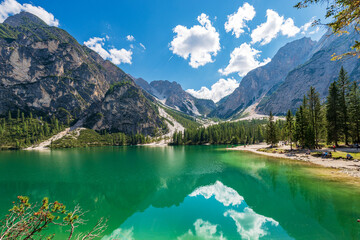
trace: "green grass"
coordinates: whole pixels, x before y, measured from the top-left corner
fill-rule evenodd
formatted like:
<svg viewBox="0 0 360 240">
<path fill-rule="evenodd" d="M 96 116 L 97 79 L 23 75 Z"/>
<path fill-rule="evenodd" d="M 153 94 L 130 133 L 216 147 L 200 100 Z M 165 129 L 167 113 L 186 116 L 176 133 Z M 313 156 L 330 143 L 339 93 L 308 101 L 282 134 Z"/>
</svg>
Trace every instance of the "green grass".
<svg viewBox="0 0 360 240">
<path fill-rule="evenodd" d="M 346 155 L 349 154 L 346 152 L 339 151 L 333 152 L 332 150 L 331 154 L 332 152 L 332 157 L 335 159 L 339 159 L 341 158 L 346 159 Z M 354 159 L 360 159 L 360 153 L 349 153 Z"/>
<path fill-rule="evenodd" d="M 270 148 L 263 148 L 258 150 L 259 151 L 269 153 L 286 153 L 291 151 L 289 150 L 284 149 Z"/>
</svg>

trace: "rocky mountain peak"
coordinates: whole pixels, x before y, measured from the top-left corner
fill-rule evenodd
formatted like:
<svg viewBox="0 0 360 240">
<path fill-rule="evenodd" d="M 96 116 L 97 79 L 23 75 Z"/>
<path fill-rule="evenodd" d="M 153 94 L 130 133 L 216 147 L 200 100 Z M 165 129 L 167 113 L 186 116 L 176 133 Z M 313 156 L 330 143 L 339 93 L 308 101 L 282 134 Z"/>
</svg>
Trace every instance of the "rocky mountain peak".
<svg viewBox="0 0 360 240">
<path fill-rule="evenodd" d="M 243 78 L 238 88 L 231 94 L 221 101 L 220 101 L 216 110 L 210 115 L 222 118 L 228 118 L 240 113 L 253 104 L 258 103 L 264 98 L 272 93 L 282 83 L 289 72 L 299 65 L 305 62 L 308 58 L 316 43 L 309 38 L 302 38 L 291 42 L 280 48 L 271 61 L 267 64 L 251 71 Z"/>
<path fill-rule="evenodd" d="M 13 27 L 27 26 L 32 25 L 38 25 L 43 27 L 47 27 L 48 26 L 45 22 L 35 15 L 28 12 L 21 12 L 19 13 L 14 15 L 7 18 L 4 22 L 4 24 L 7 24 Z"/>
</svg>

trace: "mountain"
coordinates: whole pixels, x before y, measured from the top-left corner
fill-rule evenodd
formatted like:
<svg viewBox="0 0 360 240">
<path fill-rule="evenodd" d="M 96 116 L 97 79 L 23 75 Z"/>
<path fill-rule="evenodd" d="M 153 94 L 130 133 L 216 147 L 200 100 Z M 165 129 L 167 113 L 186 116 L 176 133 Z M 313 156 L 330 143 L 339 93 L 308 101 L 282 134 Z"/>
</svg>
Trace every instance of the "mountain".
<svg viewBox="0 0 360 240">
<path fill-rule="evenodd" d="M 216 107 L 215 103 L 211 100 L 201 99 L 196 98 L 182 89 L 181 85 L 175 82 L 171 82 L 166 80 L 153 81 L 149 84 L 148 82 L 141 78 L 136 78 L 135 82 L 146 91 L 157 98 L 161 102 L 166 105 L 180 111 L 190 115 L 206 115 L 213 111 Z"/>
<path fill-rule="evenodd" d="M 54 115 L 63 120 L 67 117 L 84 120 L 87 124 L 93 123 L 92 128 L 100 130 L 122 131 L 128 133 L 150 133 L 162 127 L 162 121 L 149 99 L 144 97 L 144 93 L 127 74 L 109 61 L 103 59 L 96 53 L 85 46 L 80 45 L 72 36 L 62 29 L 49 26 L 36 16 L 26 12 L 22 12 L 8 18 L 0 26 L 0 115 L 6 115 L 8 111 L 15 111 L 32 112 L 37 115 L 46 117 Z M 98 121 L 94 121 L 94 115 L 105 117 Z"/>
<path fill-rule="evenodd" d="M 339 55 L 352 50 L 351 47 L 355 40 L 359 41 L 360 39 L 359 34 L 353 30 L 348 34 L 338 35 L 332 35 L 330 29 L 319 41 L 314 48 L 308 60 L 302 64 L 298 66 L 288 73 L 285 80 L 273 94 L 259 104 L 257 108 L 258 112 L 268 114 L 270 110 L 275 114 L 280 115 L 284 115 L 288 109 L 295 110 L 301 104 L 304 94 L 306 94 L 310 87 L 313 86 L 320 93 L 320 98 L 324 101 L 328 93 L 329 85 L 337 78 L 342 65 L 349 74 L 351 80 L 358 81 L 360 76 L 360 61 L 357 57 L 350 58 L 346 58 L 336 61 L 331 61 L 331 59 L 334 54 Z"/>
<path fill-rule="evenodd" d="M 242 80 L 238 88 L 231 94 L 219 102 L 217 109 L 210 114 L 212 116 L 216 116 L 222 118 L 228 118 L 244 110 L 251 105 L 257 103 L 266 96 L 271 94 L 285 79 L 288 73 L 306 60 L 313 49 L 316 43 L 309 38 L 301 38 L 303 39 L 296 40 L 287 44 L 279 50 L 268 64 L 250 71 Z"/>
</svg>

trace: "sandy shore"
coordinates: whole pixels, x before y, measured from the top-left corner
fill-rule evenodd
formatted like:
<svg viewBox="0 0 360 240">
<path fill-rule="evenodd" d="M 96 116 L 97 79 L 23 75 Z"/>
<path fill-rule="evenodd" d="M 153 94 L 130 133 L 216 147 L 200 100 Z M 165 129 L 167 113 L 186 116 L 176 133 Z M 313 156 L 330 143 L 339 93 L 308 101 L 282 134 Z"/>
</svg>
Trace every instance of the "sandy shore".
<svg viewBox="0 0 360 240">
<path fill-rule="evenodd" d="M 316 157 L 309 155 L 307 155 L 305 151 L 301 152 L 287 153 L 270 153 L 266 152 L 258 151 L 260 149 L 269 147 L 269 145 L 263 144 L 256 144 L 254 145 L 249 145 L 245 147 L 244 146 L 240 146 L 232 148 L 226 148 L 229 150 L 233 150 L 250 152 L 267 156 L 278 158 L 283 158 L 307 162 L 329 168 L 337 169 L 346 174 L 350 176 L 360 178 L 360 161 L 356 160 L 351 160 L 331 159 L 327 158 L 325 159 L 320 157 Z M 289 149 L 288 146 L 278 147 L 277 149 Z M 324 149 L 321 151 L 330 151 L 330 149 Z M 341 151 L 343 149 L 337 149 Z"/>
</svg>

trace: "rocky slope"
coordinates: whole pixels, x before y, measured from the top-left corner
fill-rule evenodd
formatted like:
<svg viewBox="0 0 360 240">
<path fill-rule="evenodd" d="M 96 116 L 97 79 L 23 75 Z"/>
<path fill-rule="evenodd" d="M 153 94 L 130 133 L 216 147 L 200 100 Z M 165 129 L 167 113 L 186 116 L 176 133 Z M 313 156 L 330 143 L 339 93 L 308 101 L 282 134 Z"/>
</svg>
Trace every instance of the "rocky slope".
<svg viewBox="0 0 360 240">
<path fill-rule="evenodd" d="M 301 103 L 303 97 L 312 85 L 320 94 L 321 99 L 324 101 L 328 93 L 329 84 L 337 79 L 341 66 L 344 66 L 345 70 L 349 73 L 350 80 L 359 80 L 360 70 L 360 60 L 357 58 L 346 58 L 336 61 L 331 61 L 333 54 L 338 55 L 350 51 L 350 47 L 355 40 L 360 40 L 359 34 L 353 31 L 348 34 L 344 34 L 340 36 L 336 35 L 331 35 L 329 30 L 317 44 L 311 54 L 310 58 L 304 63 L 292 70 L 287 76 L 285 80 L 273 94 L 259 104 L 257 110 L 258 112 L 267 114 L 271 111 L 276 114 L 283 115 L 290 109 L 295 110 Z"/>
<path fill-rule="evenodd" d="M 85 126 L 99 131 L 105 129 L 110 132 L 117 132 L 119 131 L 128 134 L 142 133 L 148 135 L 156 135 L 160 131 L 164 132 L 166 128 L 159 116 L 158 107 L 147 98 L 146 98 L 141 90 L 132 82 L 122 82 L 112 86 L 106 94 L 102 101 L 94 105 L 92 110 L 90 111 L 94 113 L 86 119 Z"/>
<path fill-rule="evenodd" d="M 278 51 L 271 61 L 271 62 L 248 73 L 242 80 L 238 88 L 230 95 L 220 101 L 217 109 L 210 114 L 212 116 L 216 116 L 222 118 L 228 118 L 244 110 L 249 106 L 260 101 L 264 97 L 271 94 L 285 79 L 289 71 L 305 61 L 315 46 L 315 42 L 308 38 L 303 38 L 287 44 Z"/>
<path fill-rule="evenodd" d="M 175 82 L 170 82 L 166 80 L 152 81 L 150 84 L 142 78 L 137 78 L 139 79 L 135 79 L 135 82 L 146 91 L 157 98 L 164 104 L 168 106 L 190 115 L 207 115 L 216 108 L 215 104 L 212 100 L 198 99 L 186 92 L 182 89 L 181 85 Z"/>
<path fill-rule="evenodd" d="M 46 25 L 41 19 L 29 13 L 23 12 L 7 19 L 0 26 L 0 115 L 5 115 L 9 111 L 15 111 L 20 110 L 26 112 L 32 112 L 38 115 L 48 116 L 54 114 L 59 117 L 69 115 L 73 118 L 86 118 L 95 114 L 103 114 L 107 119 L 96 123 L 93 127 L 98 130 L 107 129 L 114 131 L 123 131 L 129 133 L 149 133 L 162 126 L 161 120 L 154 109 L 143 98 L 142 91 L 125 72 L 110 62 L 104 60 L 96 53 L 85 46 L 80 45 L 75 39 L 64 30 Z M 131 114 L 127 114 L 127 109 L 131 109 Z"/>
</svg>

